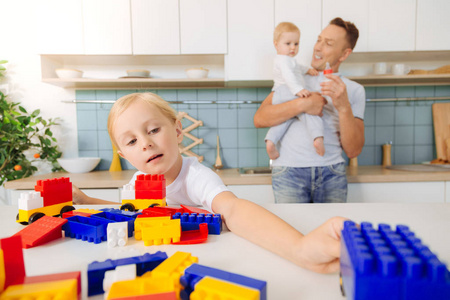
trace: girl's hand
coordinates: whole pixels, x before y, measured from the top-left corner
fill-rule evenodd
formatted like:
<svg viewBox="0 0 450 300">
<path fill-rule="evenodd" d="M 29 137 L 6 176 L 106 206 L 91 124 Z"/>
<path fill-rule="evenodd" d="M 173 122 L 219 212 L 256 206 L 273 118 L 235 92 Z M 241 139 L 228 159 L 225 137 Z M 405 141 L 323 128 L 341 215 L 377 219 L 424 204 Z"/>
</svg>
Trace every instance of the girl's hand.
<svg viewBox="0 0 450 300">
<path fill-rule="evenodd" d="M 316 69 L 310 68 L 312 69 L 308 69 L 307 74 L 313 76 L 318 76 L 319 74 L 319 73 Z"/>
<path fill-rule="evenodd" d="M 72 192 L 73 204 L 81 205 L 82 204 L 87 204 L 87 202 L 88 196 L 79 189 L 79 188 L 72 184 Z"/>
</svg>

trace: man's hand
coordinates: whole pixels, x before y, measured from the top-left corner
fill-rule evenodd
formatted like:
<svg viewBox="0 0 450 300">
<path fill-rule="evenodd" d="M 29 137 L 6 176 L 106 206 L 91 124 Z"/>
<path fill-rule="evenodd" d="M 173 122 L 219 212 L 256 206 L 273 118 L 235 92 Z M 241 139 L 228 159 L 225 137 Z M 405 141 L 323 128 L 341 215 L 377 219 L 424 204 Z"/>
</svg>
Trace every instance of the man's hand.
<svg viewBox="0 0 450 300">
<path fill-rule="evenodd" d="M 333 217 L 306 235 L 301 240 L 301 251 L 298 253 L 301 261 L 300 265 L 305 268 L 320 273 L 330 273 L 337 272 L 340 268 L 339 264 L 340 252 L 341 232 L 343 228 L 343 224 L 346 218 L 340 217 Z"/>
<path fill-rule="evenodd" d="M 338 112 L 344 112 L 351 109 L 350 103 L 348 97 L 346 86 L 340 77 L 336 75 L 329 74 L 324 76 L 331 80 L 327 81 L 321 83 L 322 91 L 322 95 L 329 96 L 332 100 L 334 105 Z"/>
<path fill-rule="evenodd" d="M 325 106 L 326 102 L 322 95 L 316 92 L 313 92 L 309 97 L 302 99 L 304 106 L 304 113 L 306 113 L 310 115 L 315 115 L 322 116 L 323 114 L 323 107 Z"/>
</svg>

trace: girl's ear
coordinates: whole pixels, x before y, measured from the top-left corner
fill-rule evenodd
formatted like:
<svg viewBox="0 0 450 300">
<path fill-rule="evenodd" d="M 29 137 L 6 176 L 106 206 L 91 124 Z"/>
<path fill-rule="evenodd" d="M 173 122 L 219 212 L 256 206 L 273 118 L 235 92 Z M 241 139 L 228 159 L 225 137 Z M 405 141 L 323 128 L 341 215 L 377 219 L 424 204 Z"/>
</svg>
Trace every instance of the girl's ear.
<svg viewBox="0 0 450 300">
<path fill-rule="evenodd" d="M 125 158 L 123 154 L 119 149 L 117 152 L 118 153 L 120 157 Z"/>
<path fill-rule="evenodd" d="M 181 143 L 183 140 L 183 136 L 182 125 L 180 120 L 177 120 L 176 123 L 176 127 L 177 137 L 178 143 Z"/>
</svg>

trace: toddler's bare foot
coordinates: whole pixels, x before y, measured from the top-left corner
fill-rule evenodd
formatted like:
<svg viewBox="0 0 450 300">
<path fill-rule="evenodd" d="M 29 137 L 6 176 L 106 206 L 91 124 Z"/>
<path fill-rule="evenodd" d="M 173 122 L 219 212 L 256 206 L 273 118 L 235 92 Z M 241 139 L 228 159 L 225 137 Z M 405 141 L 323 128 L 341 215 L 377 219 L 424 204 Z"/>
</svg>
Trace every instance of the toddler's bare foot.
<svg viewBox="0 0 450 300">
<path fill-rule="evenodd" d="M 271 141 L 270 140 L 266 140 L 266 150 L 268 154 L 269 158 L 273 160 L 278 158 L 279 157 L 279 153 L 277 149 L 275 144 Z"/>
<path fill-rule="evenodd" d="M 319 154 L 320 156 L 324 156 L 325 152 L 324 144 L 324 140 L 323 137 L 319 137 L 314 140 L 313 144 L 318 155 Z M 267 145 L 266 146 L 267 148 Z"/>
</svg>

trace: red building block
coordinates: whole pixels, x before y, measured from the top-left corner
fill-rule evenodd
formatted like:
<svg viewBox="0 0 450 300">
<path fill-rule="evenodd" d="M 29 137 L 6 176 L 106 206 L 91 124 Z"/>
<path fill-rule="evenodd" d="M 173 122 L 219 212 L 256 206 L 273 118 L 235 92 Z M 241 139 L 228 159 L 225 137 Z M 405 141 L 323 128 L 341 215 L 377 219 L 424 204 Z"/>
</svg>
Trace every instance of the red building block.
<svg viewBox="0 0 450 300">
<path fill-rule="evenodd" d="M 54 217 L 47 216 L 43 216 L 43 217 L 32 223 L 25 228 L 15 234 L 14 236 L 22 236 L 22 248 L 29 248 L 41 245 L 51 241 L 62 237 L 62 226 L 69 221 L 68 220 Z"/>
<path fill-rule="evenodd" d="M 166 191 L 165 189 L 161 190 L 137 190 L 136 188 L 135 193 L 135 198 L 138 199 L 164 199 L 166 196 Z"/>
<path fill-rule="evenodd" d="M 169 207 L 165 206 L 167 207 L 150 207 L 142 210 L 142 217 L 155 217 L 168 216 L 172 217 L 174 214 L 179 213 L 184 213 L 183 209 L 179 208 Z"/>
<path fill-rule="evenodd" d="M 138 175 L 136 180 L 135 181 L 135 190 L 165 190 L 166 186 L 165 185 L 165 180 L 164 175 L 146 175 L 140 174 L 142 175 Z"/>
<path fill-rule="evenodd" d="M 71 211 L 63 213 L 62 218 L 65 219 L 69 218 L 70 217 L 78 215 L 79 216 L 89 217 L 93 214 L 91 213 L 82 212 L 74 210 L 72 211 Z"/>
<path fill-rule="evenodd" d="M 20 281 L 24 279 L 26 275 L 25 270 L 23 257 L 22 242 L 20 236 L 13 236 L 8 238 L 0 239 L 0 247 L 3 251 L 5 272 L 5 280 L 4 287 L 5 289 L 9 286 L 13 284 L 17 281 Z"/>
<path fill-rule="evenodd" d="M 185 213 L 196 213 L 201 214 L 199 213 L 206 214 L 211 214 L 211 212 L 197 207 L 188 206 L 184 205 L 181 204 L 180 206 L 182 207 Z"/>
<path fill-rule="evenodd" d="M 62 203 L 72 201 L 72 184 L 68 177 L 57 178 L 44 180 L 38 180 L 34 190 L 40 192 L 41 197 L 43 197 L 44 201 L 44 206 L 48 206 Z"/>
<path fill-rule="evenodd" d="M 202 243 L 206 241 L 208 237 L 208 227 L 207 223 L 201 223 L 198 230 L 182 231 L 181 234 L 180 240 L 179 242 L 171 243 L 174 244 L 195 244 Z"/>
</svg>

